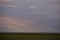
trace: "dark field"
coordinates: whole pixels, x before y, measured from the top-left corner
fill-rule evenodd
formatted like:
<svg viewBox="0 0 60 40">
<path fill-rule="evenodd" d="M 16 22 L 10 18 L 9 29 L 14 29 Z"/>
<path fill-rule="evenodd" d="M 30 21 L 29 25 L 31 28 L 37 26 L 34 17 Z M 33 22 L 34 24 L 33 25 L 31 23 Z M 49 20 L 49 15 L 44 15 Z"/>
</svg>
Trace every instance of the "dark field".
<svg viewBox="0 0 60 40">
<path fill-rule="evenodd" d="M 60 40 L 60 34 L 56 34 L 52 33 L 54 34 L 46 33 L 0 33 L 0 40 Z"/>
</svg>

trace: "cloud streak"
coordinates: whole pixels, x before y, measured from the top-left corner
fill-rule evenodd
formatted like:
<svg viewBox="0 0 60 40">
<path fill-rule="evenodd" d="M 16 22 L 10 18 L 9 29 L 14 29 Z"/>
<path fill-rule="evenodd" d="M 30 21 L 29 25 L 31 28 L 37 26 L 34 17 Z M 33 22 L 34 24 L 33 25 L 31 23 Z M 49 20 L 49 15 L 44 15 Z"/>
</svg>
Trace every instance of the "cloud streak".
<svg viewBox="0 0 60 40">
<path fill-rule="evenodd" d="M 16 0 L 0 0 L 0 2 L 14 2 L 18 0 Z"/>
<path fill-rule="evenodd" d="M 1 5 L 2 7 L 6 7 L 17 8 L 19 6 L 11 5 Z"/>
<path fill-rule="evenodd" d="M 58 0 L 46 0 L 52 2 L 56 2 Z"/>
<path fill-rule="evenodd" d="M 39 8 L 37 6 L 29 5 L 28 8 L 30 8 L 34 9 Z"/>
<path fill-rule="evenodd" d="M 20 21 L 13 19 L 15 18 L 5 17 L 0 17 L 0 23 L 1 25 L 1 23 L 5 26 L 2 26 L 0 25 L 0 28 L 2 27 L 4 27 L 2 29 L 4 30 L 2 31 L 8 32 L 30 32 L 30 30 L 32 30 L 34 31 L 34 29 L 31 24 L 33 23 L 30 21 L 22 20 L 18 20 Z M 3 30 L 0 29 L 0 30 L 1 31 Z M 29 28 L 30 28 L 30 29 L 29 30 Z M 5 31 L 6 30 L 8 31 Z M 32 32 L 33 31 L 31 31 L 31 32 Z"/>
</svg>

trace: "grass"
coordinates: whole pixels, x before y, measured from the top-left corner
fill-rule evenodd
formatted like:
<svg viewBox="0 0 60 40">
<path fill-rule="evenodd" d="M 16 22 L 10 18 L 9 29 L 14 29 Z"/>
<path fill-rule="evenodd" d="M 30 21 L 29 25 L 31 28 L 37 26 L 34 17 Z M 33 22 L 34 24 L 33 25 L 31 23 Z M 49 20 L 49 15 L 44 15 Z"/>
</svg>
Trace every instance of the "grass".
<svg viewBox="0 0 60 40">
<path fill-rule="evenodd" d="M 55 33 L 51 34 L 47 33 L 48 34 L 44 33 L 0 33 L 0 40 L 60 40 L 60 34 L 53 34 Z"/>
</svg>

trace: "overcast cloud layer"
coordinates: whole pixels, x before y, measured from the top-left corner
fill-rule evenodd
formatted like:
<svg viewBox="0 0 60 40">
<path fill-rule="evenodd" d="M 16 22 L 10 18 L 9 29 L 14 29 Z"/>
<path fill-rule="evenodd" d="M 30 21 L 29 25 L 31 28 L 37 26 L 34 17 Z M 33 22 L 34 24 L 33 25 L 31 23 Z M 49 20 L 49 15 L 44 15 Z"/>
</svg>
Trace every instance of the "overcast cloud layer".
<svg viewBox="0 0 60 40">
<path fill-rule="evenodd" d="M 0 32 L 51 32 L 60 33 L 60 1 L 58 0 L 0 0 Z"/>
</svg>

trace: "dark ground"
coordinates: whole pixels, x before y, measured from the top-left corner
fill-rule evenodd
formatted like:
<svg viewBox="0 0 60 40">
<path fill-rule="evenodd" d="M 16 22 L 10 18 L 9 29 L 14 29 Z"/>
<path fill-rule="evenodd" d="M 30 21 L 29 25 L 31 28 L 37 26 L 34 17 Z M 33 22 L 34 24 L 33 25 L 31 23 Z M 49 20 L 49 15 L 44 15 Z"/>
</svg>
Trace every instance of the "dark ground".
<svg viewBox="0 0 60 40">
<path fill-rule="evenodd" d="M 0 33 L 0 40 L 60 40 L 60 34 L 54 33 Z"/>
</svg>

